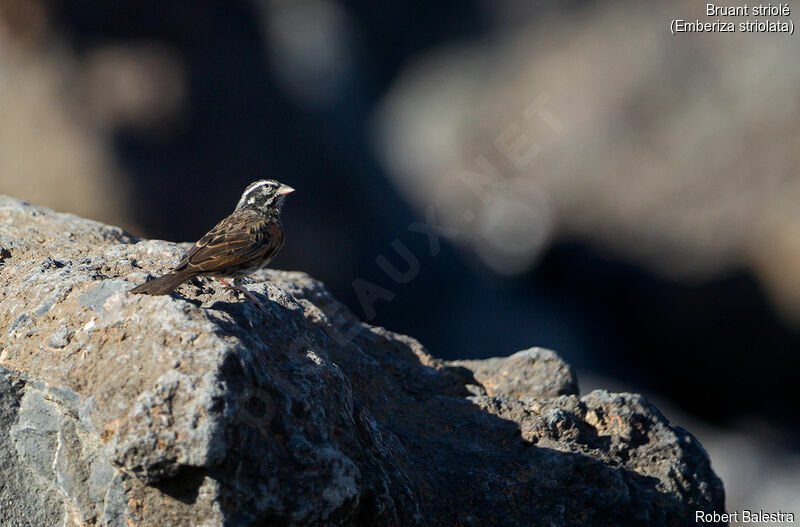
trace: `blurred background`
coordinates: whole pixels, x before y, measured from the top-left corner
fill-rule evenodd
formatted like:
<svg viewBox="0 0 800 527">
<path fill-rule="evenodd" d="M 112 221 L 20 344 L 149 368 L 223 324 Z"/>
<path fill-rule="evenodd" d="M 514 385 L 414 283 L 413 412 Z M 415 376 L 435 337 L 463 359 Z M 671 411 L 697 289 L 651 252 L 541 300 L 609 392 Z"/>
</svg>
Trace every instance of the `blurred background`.
<svg viewBox="0 0 800 527">
<path fill-rule="evenodd" d="M 705 19 L 705 4 L 687 1 L 624 2 L 484 0 L 349 0 L 172 0 L 166 1 L 0 0 L 0 193 L 118 225 L 139 236 L 194 241 L 231 210 L 247 183 L 268 176 L 297 187 L 284 212 L 287 243 L 273 267 L 302 270 L 325 282 L 359 317 L 420 339 L 434 355 L 446 359 L 503 356 L 534 345 L 555 349 L 577 368 L 583 392 L 597 387 L 644 392 L 673 421 L 699 436 L 726 485 L 729 508 L 800 513 L 800 392 L 800 171 L 800 38 L 777 34 L 669 34 L 672 18 Z"/>
</svg>

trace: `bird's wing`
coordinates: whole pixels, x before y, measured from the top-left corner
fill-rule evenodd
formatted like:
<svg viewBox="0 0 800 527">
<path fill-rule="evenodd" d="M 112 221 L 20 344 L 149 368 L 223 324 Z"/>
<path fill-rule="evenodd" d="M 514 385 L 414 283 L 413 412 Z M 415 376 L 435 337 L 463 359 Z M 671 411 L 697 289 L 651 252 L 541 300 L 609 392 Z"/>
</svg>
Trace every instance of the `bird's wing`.
<svg viewBox="0 0 800 527">
<path fill-rule="evenodd" d="M 283 241 L 282 232 L 278 224 L 249 211 L 236 211 L 224 219 L 206 234 L 191 248 L 175 270 L 191 269 L 199 273 L 211 273 L 219 271 L 234 270 L 241 267 L 247 267 L 264 259 L 268 259 L 277 252 Z"/>
</svg>

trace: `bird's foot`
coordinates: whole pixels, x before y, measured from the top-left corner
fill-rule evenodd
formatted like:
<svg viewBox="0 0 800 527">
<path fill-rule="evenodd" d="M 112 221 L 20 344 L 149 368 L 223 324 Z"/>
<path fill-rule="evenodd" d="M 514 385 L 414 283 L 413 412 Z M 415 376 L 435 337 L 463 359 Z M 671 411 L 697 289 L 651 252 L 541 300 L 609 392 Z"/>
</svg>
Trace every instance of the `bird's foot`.
<svg viewBox="0 0 800 527">
<path fill-rule="evenodd" d="M 221 283 L 231 290 L 242 293 L 245 297 L 259 308 L 262 312 L 266 313 L 268 312 L 265 305 L 252 293 L 243 286 L 238 280 L 234 280 L 234 285 L 230 285 L 228 282 L 221 278 L 217 278 Z"/>
</svg>

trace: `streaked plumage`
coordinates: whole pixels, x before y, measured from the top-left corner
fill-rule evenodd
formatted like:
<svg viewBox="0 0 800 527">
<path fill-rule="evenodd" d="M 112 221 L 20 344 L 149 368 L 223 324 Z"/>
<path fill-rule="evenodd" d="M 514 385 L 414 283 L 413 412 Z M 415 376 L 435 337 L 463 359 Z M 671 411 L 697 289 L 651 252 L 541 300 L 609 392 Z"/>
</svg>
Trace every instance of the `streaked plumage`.
<svg viewBox="0 0 800 527">
<path fill-rule="evenodd" d="M 239 201 L 235 210 L 195 243 L 172 272 L 136 287 L 130 292 L 157 295 L 168 294 L 185 281 L 197 276 L 208 276 L 220 279 L 225 284 L 224 278 L 234 278 L 234 287 L 251 296 L 240 284 L 242 278 L 266 266 L 283 245 L 283 236 L 280 215 L 284 197 L 295 189 L 273 180 L 259 180 L 249 185 Z"/>
</svg>

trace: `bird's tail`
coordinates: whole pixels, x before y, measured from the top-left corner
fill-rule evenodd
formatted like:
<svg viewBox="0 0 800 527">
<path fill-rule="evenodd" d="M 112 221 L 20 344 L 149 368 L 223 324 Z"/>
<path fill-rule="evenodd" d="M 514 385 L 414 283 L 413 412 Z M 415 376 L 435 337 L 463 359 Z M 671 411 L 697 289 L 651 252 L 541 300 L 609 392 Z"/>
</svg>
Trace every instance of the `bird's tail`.
<svg viewBox="0 0 800 527">
<path fill-rule="evenodd" d="M 183 271 L 181 272 L 173 272 L 146 282 L 130 290 L 131 293 L 140 294 L 140 293 L 152 295 L 163 295 L 168 294 L 180 285 L 195 275 L 195 273 Z"/>
</svg>

